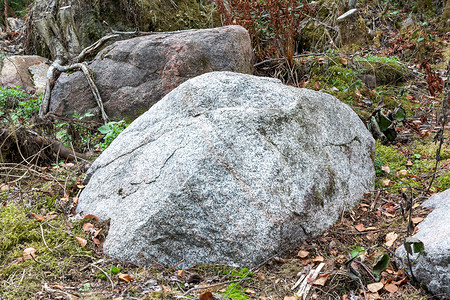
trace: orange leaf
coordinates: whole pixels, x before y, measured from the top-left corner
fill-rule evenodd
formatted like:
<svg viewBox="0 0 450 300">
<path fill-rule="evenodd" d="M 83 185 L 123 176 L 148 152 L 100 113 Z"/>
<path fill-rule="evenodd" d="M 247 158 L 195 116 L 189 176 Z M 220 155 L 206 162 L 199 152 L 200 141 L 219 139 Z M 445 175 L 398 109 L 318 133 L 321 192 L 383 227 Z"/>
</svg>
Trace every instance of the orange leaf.
<svg viewBox="0 0 450 300">
<path fill-rule="evenodd" d="M 305 258 L 311 253 L 309 252 L 304 250 L 300 250 L 297 255 L 298 256 L 296 257 Z"/>
<path fill-rule="evenodd" d="M 84 232 L 89 232 L 93 227 L 94 229 L 94 225 L 90 223 L 86 223 L 84 224 L 83 224 L 82 228 Z"/>
<path fill-rule="evenodd" d="M 354 226 L 356 230 L 358 230 L 360 232 L 367 230 L 366 229 L 364 225 L 363 224 L 359 224 Z"/>
<path fill-rule="evenodd" d="M 199 296 L 199 300 L 210 300 L 214 299 L 213 295 L 212 293 L 208 291 L 208 292 L 203 293 Z"/>
<path fill-rule="evenodd" d="M 101 243 L 99 239 L 94 237 L 93 240 L 93 241 L 96 245 L 100 245 Z"/>
<path fill-rule="evenodd" d="M 30 213 L 31 217 L 32 217 L 36 220 L 40 222 L 44 222 L 47 220 L 42 216 L 34 213 Z"/>
<path fill-rule="evenodd" d="M 318 278 L 315 280 L 313 284 L 316 285 L 324 286 L 326 282 L 330 275 L 330 273 L 327 273 L 323 274 L 319 274 Z"/>
<path fill-rule="evenodd" d="M 348 64 L 348 60 L 346 58 L 342 57 L 341 56 L 341 61 L 344 66 Z"/>
<path fill-rule="evenodd" d="M 382 166 L 381 168 L 385 173 L 389 174 L 390 172 L 390 167 L 387 165 Z"/>
<path fill-rule="evenodd" d="M 85 216 L 84 219 L 90 220 L 94 219 L 93 220 L 97 221 L 100 219 L 96 216 L 91 214 L 89 214 Z"/>
<path fill-rule="evenodd" d="M 134 281 L 134 277 L 133 279 L 129 274 L 119 273 L 118 276 L 119 280 L 125 281 L 126 282 L 130 282 Z"/>
<path fill-rule="evenodd" d="M 385 187 L 389 187 L 391 183 L 390 179 L 386 178 L 382 180 L 382 185 Z"/>
<path fill-rule="evenodd" d="M 86 246 L 87 242 L 87 240 L 80 237 L 76 237 L 77 240 L 82 247 Z"/>
<path fill-rule="evenodd" d="M 53 285 L 52 288 L 56 289 L 63 290 L 63 286 L 61 285 Z"/>
<path fill-rule="evenodd" d="M 316 90 L 320 90 L 321 83 L 319 82 L 315 82 L 314 85 L 314 89 Z"/>
<path fill-rule="evenodd" d="M 94 232 L 94 237 L 97 237 L 102 230 L 103 229 L 96 229 L 95 234 Z"/>
<path fill-rule="evenodd" d="M 400 285 L 408 281 L 408 277 L 406 276 L 401 279 L 402 280 L 396 281 L 392 281 L 392 283 L 396 285 Z"/>
<path fill-rule="evenodd" d="M 180 277 L 184 277 L 184 270 L 178 270 L 177 272 L 177 276 Z"/>
<path fill-rule="evenodd" d="M 72 200 L 74 204 L 77 204 L 79 199 L 78 197 L 74 197 Z"/>
<path fill-rule="evenodd" d="M 301 261 L 302 265 L 306 266 L 307 265 L 311 263 L 311 260 L 309 259 L 302 259 Z"/>
<path fill-rule="evenodd" d="M 368 227 L 364 230 L 369 231 L 375 231 L 380 229 L 377 227 Z"/>
<path fill-rule="evenodd" d="M 394 293 L 398 291 L 398 287 L 396 285 L 392 284 L 386 284 L 384 287 L 384 289 L 391 293 Z"/>
<path fill-rule="evenodd" d="M 265 275 L 261 273 L 258 273 L 257 276 L 258 279 L 262 281 L 265 280 Z"/>
</svg>

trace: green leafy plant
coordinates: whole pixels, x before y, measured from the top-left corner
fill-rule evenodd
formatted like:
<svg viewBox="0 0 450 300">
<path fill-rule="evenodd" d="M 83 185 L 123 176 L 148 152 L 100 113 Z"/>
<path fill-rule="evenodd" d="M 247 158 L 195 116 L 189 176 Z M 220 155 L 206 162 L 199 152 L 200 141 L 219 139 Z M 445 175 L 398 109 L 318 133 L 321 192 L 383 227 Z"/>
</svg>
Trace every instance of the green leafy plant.
<svg viewBox="0 0 450 300">
<path fill-rule="evenodd" d="M 104 135 L 103 140 L 103 141 L 95 146 L 100 147 L 104 151 L 112 142 L 128 125 L 124 120 L 120 120 L 122 121 L 114 122 L 110 122 L 98 128 L 99 132 Z"/>
<path fill-rule="evenodd" d="M 110 268 L 106 270 L 103 270 L 104 272 L 108 274 L 117 275 L 122 269 L 121 267 L 111 266 L 110 267 Z M 97 274 L 98 277 L 102 279 L 107 279 L 107 277 L 103 272 L 99 271 Z"/>
</svg>

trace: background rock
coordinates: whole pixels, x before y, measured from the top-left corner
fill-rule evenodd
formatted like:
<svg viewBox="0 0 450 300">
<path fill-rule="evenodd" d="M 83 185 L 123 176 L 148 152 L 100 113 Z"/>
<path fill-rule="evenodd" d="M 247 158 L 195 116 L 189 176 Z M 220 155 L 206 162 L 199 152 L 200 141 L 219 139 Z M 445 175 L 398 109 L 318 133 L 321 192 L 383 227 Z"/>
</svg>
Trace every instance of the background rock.
<svg viewBox="0 0 450 300">
<path fill-rule="evenodd" d="M 424 246 L 424 250 L 420 257 L 412 266 L 412 270 L 416 279 L 425 284 L 428 290 L 434 294 L 441 294 L 445 295 L 444 299 L 450 299 L 450 227 L 448 223 L 450 214 L 450 189 L 434 195 L 421 205 L 434 210 L 418 225 L 418 232 L 413 236 L 423 242 Z M 399 257 L 406 271 L 408 271 L 405 246 L 400 246 L 396 252 L 396 256 Z M 415 255 L 410 257 L 412 262 L 418 257 Z"/>
<path fill-rule="evenodd" d="M 11 88 L 18 86 L 30 93 L 42 92 L 45 87 L 45 83 L 46 73 L 49 66 L 47 63 L 47 59 L 39 56 L 28 56 L 12 56 L 4 58 L 3 60 L 1 72 L 0 83 L 3 86 Z"/>
<path fill-rule="evenodd" d="M 216 71 L 231 71 L 245 73 L 252 73 L 252 49 L 249 34 L 242 26 L 228 26 L 219 28 L 187 31 L 175 33 L 150 35 L 117 42 L 101 51 L 90 66 L 109 117 L 114 120 L 126 119 L 132 120 L 149 109 L 155 103 L 177 86 L 188 79 L 207 72 Z M 97 105 L 89 88 L 86 80 L 81 72 L 77 72 L 70 74 L 62 74 L 56 83 L 52 92 L 50 107 L 50 112 L 62 115 L 72 115 L 75 110 L 83 114 L 91 110 L 98 111 Z"/>
<path fill-rule="evenodd" d="M 181 267 L 212 263 L 225 263 L 233 265 L 254 265 L 281 251 L 289 250 L 305 238 L 318 235 L 334 223 L 344 210 L 353 206 L 367 190 L 372 189 L 375 175 L 373 164 L 374 140 L 353 110 L 328 94 L 283 85 L 279 80 L 227 72 L 212 72 L 197 77 L 182 84 L 135 121 L 105 150 L 88 171 L 86 179 L 87 186 L 80 195 L 77 211 L 82 214 L 93 214 L 103 219 L 111 219 L 110 230 L 103 247 L 106 253 L 123 260 L 145 265 L 158 261 L 169 266 L 185 259 Z"/>
</svg>

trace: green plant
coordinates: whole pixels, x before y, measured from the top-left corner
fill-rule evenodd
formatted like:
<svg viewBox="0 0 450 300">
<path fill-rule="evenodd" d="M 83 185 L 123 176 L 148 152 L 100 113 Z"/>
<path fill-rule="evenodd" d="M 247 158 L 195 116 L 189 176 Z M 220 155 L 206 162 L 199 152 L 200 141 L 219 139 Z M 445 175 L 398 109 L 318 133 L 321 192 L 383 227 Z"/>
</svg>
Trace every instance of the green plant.
<svg viewBox="0 0 450 300">
<path fill-rule="evenodd" d="M 99 132 L 104 135 L 103 140 L 103 141 L 95 146 L 100 147 L 104 151 L 112 142 L 128 125 L 124 120 L 120 120 L 122 121 L 114 122 L 110 122 L 98 128 Z"/>
<path fill-rule="evenodd" d="M 111 266 L 106 270 L 102 270 L 105 272 L 98 271 L 97 276 L 102 279 L 107 279 L 107 277 L 104 273 L 115 275 L 119 274 L 119 273 L 122 269 L 121 267 Z"/>
<path fill-rule="evenodd" d="M 31 97 L 24 91 L 18 87 L 14 88 L 0 87 L 0 116 L 8 113 L 13 121 L 15 122 L 19 119 L 27 119 L 31 117 L 38 112 L 41 102 L 41 98 Z"/>
</svg>

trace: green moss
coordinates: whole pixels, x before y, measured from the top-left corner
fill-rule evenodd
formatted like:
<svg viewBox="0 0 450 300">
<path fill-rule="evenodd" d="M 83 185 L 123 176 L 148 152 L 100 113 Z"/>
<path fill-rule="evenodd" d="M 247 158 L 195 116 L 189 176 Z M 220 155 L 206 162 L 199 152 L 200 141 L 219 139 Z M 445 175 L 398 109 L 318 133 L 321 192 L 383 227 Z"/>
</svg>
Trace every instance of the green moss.
<svg viewBox="0 0 450 300">
<path fill-rule="evenodd" d="M 371 74 L 375 75 L 378 85 L 397 84 L 405 81 L 405 74 L 407 74 L 407 69 L 399 62 L 397 57 L 369 56 L 364 57 L 356 57 L 355 61 L 357 65 L 357 69 L 361 71 L 362 74 Z"/>
<path fill-rule="evenodd" d="M 379 141 L 376 141 L 376 157 L 379 161 L 379 164 L 384 165 L 388 165 L 390 168 L 392 173 L 394 173 L 399 170 L 404 169 L 405 169 L 406 160 L 402 153 L 399 151 L 390 146 L 386 146 L 382 145 Z"/>
<path fill-rule="evenodd" d="M 81 247 L 74 237 L 68 234 L 65 222 L 60 217 L 40 223 L 33 218 L 29 217 L 29 213 L 33 212 L 38 214 L 54 202 L 47 199 L 32 209 L 20 205 L 10 204 L 0 208 L 0 264 L 2 268 L 0 272 L 0 294 L 6 299 L 30 299 L 41 287 L 42 282 L 59 282 L 61 277 L 72 268 L 74 255 L 90 255 L 92 251 Z M 30 247 L 36 249 L 35 260 L 30 259 L 23 262 L 16 260 L 23 256 L 23 250 Z M 81 235 L 81 229 L 77 228 L 77 234 Z M 63 261 L 61 257 L 67 257 Z"/>
<path fill-rule="evenodd" d="M 439 176 L 435 185 L 436 186 L 442 191 L 443 191 L 450 188 L 450 172 L 448 171 L 447 171 L 442 174 L 444 175 Z"/>
</svg>

